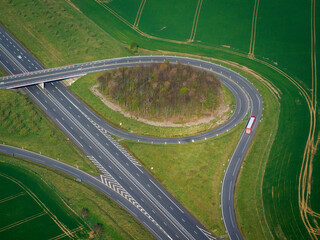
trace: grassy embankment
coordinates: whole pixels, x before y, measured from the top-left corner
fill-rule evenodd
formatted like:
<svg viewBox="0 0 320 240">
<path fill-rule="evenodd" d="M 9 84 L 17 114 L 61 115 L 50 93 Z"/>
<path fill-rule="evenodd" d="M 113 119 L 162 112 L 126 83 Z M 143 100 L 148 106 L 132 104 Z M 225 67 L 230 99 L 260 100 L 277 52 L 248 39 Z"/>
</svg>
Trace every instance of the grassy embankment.
<svg viewBox="0 0 320 240">
<path fill-rule="evenodd" d="M 70 207 L 40 178 L 35 174 L 30 171 L 26 171 L 26 169 L 8 164 L 12 159 L 0 154 L 0 162 L 1 196 L 0 209 L 2 216 L 0 220 L 0 235 L 1 239 L 48 239 L 60 236 L 64 238 L 69 234 L 75 238 L 80 239 L 88 239 L 89 235 L 88 233 L 92 231 L 86 222 L 76 213 L 70 210 Z M 16 159 L 12 161 L 18 161 Z"/>
<path fill-rule="evenodd" d="M 25 160 L 14 158 L 4 155 L 0 155 L 0 161 L 1 169 L 10 168 L 12 174 L 30 188 L 34 193 L 38 193 L 44 203 L 50 203 L 51 208 L 58 212 L 57 217 L 62 216 L 60 220 L 63 219 L 69 223 L 74 225 L 71 219 L 75 219 L 83 225 L 86 224 L 78 217 L 74 217 L 74 215 L 82 215 L 82 209 L 88 209 L 88 217 L 84 220 L 92 227 L 98 223 L 102 223 L 104 231 L 99 239 L 153 239 L 153 236 L 130 215 L 111 200 L 85 183 L 78 183 L 75 179 L 60 172 Z M 29 175 L 34 178 L 30 185 L 26 178 L 20 179 L 22 172 Z M 39 230 L 33 232 L 33 239 L 36 233 L 40 232 L 38 223 L 33 225 Z M 75 210 L 75 214 L 71 212 L 70 207 Z M 61 215 L 64 210 L 68 215 Z M 43 228 L 47 231 L 49 226 Z M 64 202 L 60 201 L 62 197 Z M 1 185 L 2 188 L 7 186 Z M 40 190 L 45 191 L 43 194 Z M 15 238 L 18 236 L 15 234 Z"/>
<path fill-rule="evenodd" d="M 259 206 L 243 207 L 240 213 L 244 218 L 253 209 L 260 209 L 267 212 L 267 220 L 274 236 L 278 236 L 277 232 L 282 232 L 282 225 L 285 230 L 283 235 L 292 236 L 291 232 L 300 232 L 302 236 L 308 236 L 304 226 L 299 218 L 298 199 L 298 190 L 294 186 L 298 186 L 298 178 L 308 129 L 307 107 L 304 100 L 286 76 L 279 72 L 279 68 L 292 75 L 306 86 L 310 86 L 310 42 L 307 37 L 310 33 L 308 12 L 310 8 L 309 4 L 300 3 L 294 6 L 288 2 L 277 2 L 278 9 L 273 11 L 274 2 L 265 2 L 263 8 L 259 8 L 257 35 L 256 39 L 250 38 L 251 25 L 253 4 L 244 1 L 237 4 L 231 4 L 228 8 L 229 16 L 235 16 L 231 18 L 218 13 L 224 13 L 226 8 L 224 4 L 209 3 L 205 0 L 200 14 L 199 25 L 195 41 L 191 44 L 166 41 L 172 37 L 168 34 L 165 39 L 155 39 L 140 32 L 123 22 L 97 3 L 90 1 L 74 1 L 88 17 L 125 44 L 135 41 L 143 48 L 154 50 L 162 49 L 168 51 L 183 52 L 233 61 L 254 70 L 273 83 L 284 93 L 281 97 L 280 120 L 285 120 L 285 115 L 291 118 L 282 123 L 284 128 L 277 127 L 283 131 L 278 131 L 277 136 L 269 156 L 264 164 L 268 166 L 264 176 L 270 175 L 263 180 L 267 187 L 263 189 L 264 207 L 260 201 L 255 201 Z M 257 214 L 245 223 L 249 223 L 246 229 L 251 229 L 250 225 L 259 228 L 261 217 Z M 297 22 L 297 17 L 294 13 L 296 9 L 301 9 L 303 13 L 298 16 L 302 31 L 297 31 L 294 22 Z M 211 17 L 202 17 L 202 13 L 213 11 L 208 4 L 214 4 L 214 10 L 217 6 L 217 14 L 211 14 Z M 257 186 L 258 190 L 249 192 L 246 199 L 255 198 L 261 187 Z M 288 164 L 290 171 L 280 171 L 281 167 L 275 168 L 276 164 Z M 250 43 L 251 54 L 257 55 L 260 59 L 248 59 L 247 54 Z M 248 9 L 243 14 L 238 14 L 240 9 Z M 239 28 L 238 22 L 247 22 Z M 263 159 L 264 153 L 260 152 L 259 159 Z M 273 195 L 268 192 L 272 190 L 272 186 L 279 186 L 273 189 Z M 149 24 L 150 19 L 145 19 L 145 24 Z M 317 195 L 313 194 L 311 199 L 316 199 Z M 295 230 L 290 229 L 290 225 L 295 226 Z M 117 5 L 117 1 L 113 1 L 112 5 Z M 219 44 L 228 45 L 231 47 L 224 47 Z M 143 26 L 142 17 L 139 25 Z M 273 196 L 278 196 L 274 203 Z M 291 11 L 284 10 L 289 6 Z M 215 20 L 220 18 L 224 23 Z M 284 129 L 292 129 L 291 133 Z M 292 187 L 285 183 L 289 181 Z M 240 38 L 237 30 L 241 31 Z M 204 33 L 208 37 L 201 37 Z M 163 13 L 164 18 L 169 17 Z M 269 16 L 273 16 L 271 22 Z M 226 24 L 232 27 L 226 28 Z M 248 183 L 241 186 L 246 187 Z M 266 138 L 264 142 L 269 142 Z M 145 8 L 149 7 L 146 3 Z M 236 30 L 233 26 L 237 26 Z"/>
<path fill-rule="evenodd" d="M 59 160 L 73 166 L 77 166 L 81 169 L 89 173 L 97 174 L 98 172 L 94 166 L 78 148 L 71 142 L 67 140 L 67 136 L 63 133 L 45 116 L 43 114 L 37 105 L 31 101 L 28 97 L 17 90 L 0 90 L 0 139 L 1 143 L 18 147 L 43 154 Z"/>
<path fill-rule="evenodd" d="M 5 76 L 7 75 L 0 67 L 0 77 Z"/>
<path fill-rule="evenodd" d="M 93 109 L 97 112 L 107 121 L 115 126 L 123 129 L 137 134 L 161 137 L 170 137 L 187 136 L 192 135 L 210 130 L 216 123 L 220 119 L 209 121 L 211 122 L 188 127 L 164 127 L 152 126 L 138 121 L 134 119 L 125 117 L 124 115 L 109 108 L 96 96 L 88 89 L 97 84 L 97 79 L 101 73 L 92 73 L 80 78 L 74 84 L 70 86 L 70 89 Z M 227 105 L 233 110 L 235 105 L 235 99 L 231 92 L 226 87 L 222 85 L 222 93 L 224 97 L 223 102 Z M 232 115 L 231 110 L 221 116 L 227 119 Z"/>
<path fill-rule="evenodd" d="M 5 0 L 1 2 L 0 17 L 0 21 L 3 26 L 10 30 L 19 41 L 47 68 L 60 66 L 82 62 L 108 58 L 113 57 L 126 56 L 130 53 L 124 49 L 118 42 L 92 22 L 66 1 L 59 0 L 57 1 L 31 1 L 25 0 L 21 1 L 13 0 Z"/>
</svg>

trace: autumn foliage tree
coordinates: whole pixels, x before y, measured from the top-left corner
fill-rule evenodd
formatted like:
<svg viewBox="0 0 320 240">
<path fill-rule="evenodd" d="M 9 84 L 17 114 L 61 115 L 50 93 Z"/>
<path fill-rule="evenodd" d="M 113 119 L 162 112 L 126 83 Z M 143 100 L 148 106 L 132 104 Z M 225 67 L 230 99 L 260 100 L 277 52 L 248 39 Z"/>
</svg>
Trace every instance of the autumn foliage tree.
<svg viewBox="0 0 320 240">
<path fill-rule="evenodd" d="M 221 102 L 221 83 L 217 75 L 212 73 L 195 69 L 188 65 L 184 65 L 180 63 L 174 64 L 170 64 L 167 60 L 164 63 L 145 66 L 131 67 L 123 67 L 110 71 L 104 73 L 98 77 L 99 89 L 105 96 L 114 102 L 117 102 L 121 107 L 137 116 L 147 118 L 158 118 L 169 119 L 173 118 L 183 120 L 193 116 L 197 116 L 212 112 L 218 107 Z"/>
</svg>

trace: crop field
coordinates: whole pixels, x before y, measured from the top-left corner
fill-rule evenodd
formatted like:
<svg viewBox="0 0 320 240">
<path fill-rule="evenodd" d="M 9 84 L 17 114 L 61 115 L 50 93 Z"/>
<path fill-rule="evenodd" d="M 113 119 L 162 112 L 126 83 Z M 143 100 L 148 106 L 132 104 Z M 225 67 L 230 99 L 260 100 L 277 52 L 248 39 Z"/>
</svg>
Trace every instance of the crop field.
<svg viewBox="0 0 320 240">
<path fill-rule="evenodd" d="M 167 1 L 166 2 L 160 1 L 149 1 L 147 0 L 141 14 L 140 22 L 138 27 L 144 32 L 153 36 L 168 39 L 184 41 L 187 41 L 190 37 L 192 31 L 193 21 L 197 6 L 197 1 L 189 0 L 183 1 L 179 0 Z"/>
<path fill-rule="evenodd" d="M 235 49 L 240 52 L 247 53 L 249 50 L 251 31 L 251 23 L 253 7 L 252 1 L 245 1 L 239 0 L 235 1 L 231 0 L 223 1 L 215 1 L 205 0 L 203 3 L 199 19 L 195 40 L 206 45 L 222 47 L 229 49 Z"/>
<path fill-rule="evenodd" d="M 289 73 L 297 77 L 302 81 L 310 88 L 312 87 L 311 78 L 311 53 L 310 44 L 311 40 L 310 27 L 310 3 L 303 1 L 297 1 L 293 4 L 289 1 L 278 1 L 273 0 L 266 2 L 260 0 L 256 30 L 255 49 L 255 55 L 258 57 L 270 59 L 276 66 L 278 65 Z"/>
<path fill-rule="evenodd" d="M 0 188 L 0 210 L 1 214 L 0 225 L 0 239 L 6 239 L 72 239 L 87 238 L 90 228 L 75 212 L 38 177 L 20 168 L 14 167 L 2 162 L 0 164 L 0 179 L 1 183 Z"/>
</svg>

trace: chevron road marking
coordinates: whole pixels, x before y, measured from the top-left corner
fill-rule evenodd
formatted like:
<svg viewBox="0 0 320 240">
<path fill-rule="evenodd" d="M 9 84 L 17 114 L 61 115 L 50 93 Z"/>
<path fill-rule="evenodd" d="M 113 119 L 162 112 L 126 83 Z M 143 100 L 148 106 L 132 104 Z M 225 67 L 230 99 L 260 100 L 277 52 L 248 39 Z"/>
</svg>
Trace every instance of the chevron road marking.
<svg viewBox="0 0 320 240">
<path fill-rule="evenodd" d="M 119 151 L 123 153 L 126 157 L 127 158 L 136 166 L 141 167 L 140 163 L 127 152 L 122 146 L 109 135 L 106 129 L 105 129 L 95 122 L 93 120 L 83 113 L 86 118 L 104 135 L 109 141 L 119 149 Z M 139 168 L 137 169 L 141 171 Z"/>
<path fill-rule="evenodd" d="M 170 239 L 172 239 L 158 223 L 150 216 L 134 198 L 120 185 L 116 179 L 114 179 L 112 175 L 107 171 L 105 169 L 93 156 L 87 156 L 93 163 L 103 174 L 100 175 L 100 178 L 101 182 L 124 198 L 128 201 L 147 217 L 150 221 L 154 224 Z"/>
<path fill-rule="evenodd" d="M 198 229 L 210 240 L 215 240 L 216 238 L 211 235 L 211 233 L 197 226 Z"/>
</svg>

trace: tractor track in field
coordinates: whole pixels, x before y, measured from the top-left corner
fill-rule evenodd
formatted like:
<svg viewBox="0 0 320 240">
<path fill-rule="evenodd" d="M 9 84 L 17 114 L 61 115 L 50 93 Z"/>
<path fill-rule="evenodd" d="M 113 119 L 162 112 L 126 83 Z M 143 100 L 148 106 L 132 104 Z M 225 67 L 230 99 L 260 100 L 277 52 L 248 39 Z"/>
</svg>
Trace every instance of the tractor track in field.
<svg viewBox="0 0 320 240">
<path fill-rule="evenodd" d="M 189 40 L 188 41 L 188 42 L 192 42 L 194 41 L 197 29 L 199 18 L 200 13 L 203 1 L 204 0 L 198 0 L 198 2 L 194 17 L 192 29 Z"/>
<path fill-rule="evenodd" d="M 315 140 L 316 128 L 316 122 L 317 100 L 317 74 L 316 51 L 316 29 L 315 24 L 316 20 L 316 0 L 311 0 L 311 5 L 310 9 L 311 17 L 310 25 L 311 41 L 311 60 L 312 82 L 312 86 L 311 99 L 310 104 L 312 105 L 312 109 L 311 118 L 312 124 L 310 124 L 309 134 L 302 165 L 299 177 L 299 204 L 300 214 L 303 222 L 312 240 L 313 239 L 318 239 L 318 236 L 320 236 L 320 229 L 316 221 L 316 217 L 319 221 L 320 217 L 320 214 L 313 211 L 309 202 L 311 193 L 312 174 L 313 168 L 313 162 L 319 142 L 319 136 Z"/>
<path fill-rule="evenodd" d="M 134 24 L 133 25 L 134 28 L 138 28 L 138 27 L 142 13 L 146 2 L 146 0 L 142 0 L 137 13 Z"/>
<path fill-rule="evenodd" d="M 255 45 L 256 31 L 257 21 L 259 5 L 259 0 L 255 0 L 254 9 L 252 19 L 252 26 L 251 31 L 250 46 L 248 56 L 250 58 L 254 58 L 254 51 Z"/>
</svg>

